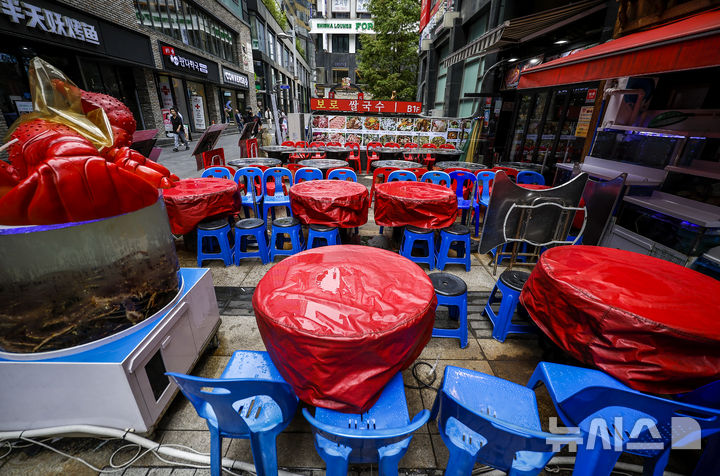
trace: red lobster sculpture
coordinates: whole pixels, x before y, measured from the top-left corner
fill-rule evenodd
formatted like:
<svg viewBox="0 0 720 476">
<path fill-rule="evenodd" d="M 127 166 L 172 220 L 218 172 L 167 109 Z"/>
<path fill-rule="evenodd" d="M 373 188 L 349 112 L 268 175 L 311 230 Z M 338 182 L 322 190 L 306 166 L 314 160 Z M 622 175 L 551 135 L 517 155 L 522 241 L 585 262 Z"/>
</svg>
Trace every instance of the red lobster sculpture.
<svg viewBox="0 0 720 476">
<path fill-rule="evenodd" d="M 9 136 L 17 140 L 9 150 L 10 165 L 0 160 L 0 224 L 9 225 L 53 224 L 102 218 L 133 211 L 153 204 L 158 198 L 157 188 L 170 188 L 178 178 L 170 173 L 168 169 L 129 148 L 137 125 L 131 112 L 122 102 L 108 95 L 83 91 L 62 81 L 52 84 L 59 94 L 71 93 L 80 95 L 83 113 L 88 114 L 100 108 L 105 112 L 113 134 L 113 145 L 98 150 L 91 141 L 69 126 L 43 118 L 37 118 L 21 123 Z"/>
</svg>

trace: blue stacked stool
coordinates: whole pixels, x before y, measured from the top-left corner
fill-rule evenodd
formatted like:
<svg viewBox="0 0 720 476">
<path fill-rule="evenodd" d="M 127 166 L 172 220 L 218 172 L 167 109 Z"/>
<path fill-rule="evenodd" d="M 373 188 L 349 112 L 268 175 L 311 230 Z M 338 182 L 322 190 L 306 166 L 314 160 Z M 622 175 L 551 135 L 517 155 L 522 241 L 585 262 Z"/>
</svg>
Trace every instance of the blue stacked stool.
<svg viewBox="0 0 720 476">
<path fill-rule="evenodd" d="M 271 240 L 270 244 L 269 257 L 271 263 L 277 255 L 293 255 L 303 250 L 303 240 L 300 221 L 295 217 L 282 217 L 284 218 L 275 219 L 272 223 Z M 283 249 L 284 239 L 284 235 L 288 235 L 291 242 L 292 248 L 288 250 Z"/>
<path fill-rule="evenodd" d="M 529 325 L 512 324 L 512 319 L 518 304 L 520 294 L 525 283 L 529 277 L 529 273 L 515 270 L 506 270 L 501 274 L 492 291 L 483 312 L 489 317 L 493 324 L 493 330 L 492 337 L 503 343 L 508 333 L 526 333 L 533 332 L 534 328 Z M 497 302 L 495 296 L 498 290 L 502 293 L 499 310 L 495 312 L 491 306 Z"/>
<path fill-rule="evenodd" d="M 226 217 L 221 218 L 213 218 L 205 220 L 198 224 L 197 229 L 197 259 L 198 267 L 202 267 L 202 262 L 206 260 L 222 260 L 227 267 L 233 264 L 232 250 L 229 241 L 228 236 L 230 232 L 230 226 Z"/>
<path fill-rule="evenodd" d="M 433 328 L 432 337 L 443 337 L 456 338 L 460 339 L 460 347 L 465 348 L 468 343 L 467 312 L 467 286 L 463 279 L 448 273 L 439 272 L 428 274 L 433 284 L 437 298 L 437 306 L 447 306 L 451 318 L 456 318 L 460 326 L 456 329 L 451 329 Z"/>
<path fill-rule="evenodd" d="M 400 250 L 400 254 L 414 262 L 419 263 L 424 263 L 428 264 L 430 270 L 434 269 L 435 263 L 435 255 L 434 230 L 411 226 L 406 226 L 404 233 Z M 412 252 L 416 244 L 426 251 L 425 256 L 412 256 Z"/>
<path fill-rule="evenodd" d="M 441 230 L 439 247 L 437 253 L 437 261 L 436 265 L 438 269 L 444 270 L 446 265 L 450 263 L 457 263 L 465 265 L 466 271 L 470 272 L 471 266 L 470 241 L 470 228 L 459 223 L 454 224 Z M 449 254 L 450 249 L 456 250 L 457 257 L 450 257 Z"/>
<path fill-rule="evenodd" d="M 248 218 L 237 221 L 234 226 L 235 236 L 235 245 L 234 254 L 235 264 L 239 266 L 241 259 L 248 258 L 259 257 L 264 265 L 269 261 L 269 257 L 266 228 L 264 220 L 257 218 Z M 257 244 L 257 251 L 248 251 L 251 237 Z"/>
<path fill-rule="evenodd" d="M 307 243 L 307 249 L 311 249 L 318 246 L 324 246 L 322 245 L 315 245 L 315 240 L 324 240 L 326 246 L 340 244 L 340 240 L 338 228 L 324 225 L 312 224 L 309 225 Z"/>
</svg>

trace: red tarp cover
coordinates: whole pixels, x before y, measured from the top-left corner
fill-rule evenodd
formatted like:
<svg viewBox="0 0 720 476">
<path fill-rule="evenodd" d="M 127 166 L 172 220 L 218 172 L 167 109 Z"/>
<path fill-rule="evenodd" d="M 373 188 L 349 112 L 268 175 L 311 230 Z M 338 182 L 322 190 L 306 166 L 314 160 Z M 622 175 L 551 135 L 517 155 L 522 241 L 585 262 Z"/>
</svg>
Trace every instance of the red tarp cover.
<svg viewBox="0 0 720 476">
<path fill-rule="evenodd" d="M 202 178 L 200 179 L 186 179 L 176 182 L 173 188 L 163 190 L 163 195 L 171 227 L 172 233 L 177 235 L 186 234 L 193 230 L 199 222 L 208 217 L 224 213 L 231 213 L 234 209 L 234 196 L 237 189 L 237 184 L 231 180 L 216 178 Z"/>
<path fill-rule="evenodd" d="M 365 246 L 339 245 L 308 250 L 285 259 L 272 267 L 259 282 L 252 300 L 259 329 L 268 352 L 281 374 L 292 386 L 300 399 L 311 405 L 347 412 L 363 412 L 374 404 L 387 382 L 398 372 L 408 367 L 417 357 L 430 339 L 434 322 L 436 299 L 431 280 L 419 266 L 395 253 Z"/>
<path fill-rule="evenodd" d="M 375 205 L 374 212 L 375 222 L 381 226 L 389 226 L 393 227 L 411 225 L 423 228 L 442 228 L 450 226 L 455 222 L 458 213 L 456 193 L 448 188 L 437 184 L 418 182 L 394 182 L 379 184 L 375 186 Z"/>
<path fill-rule="evenodd" d="M 535 88 L 628 76 L 633 76 L 701 68 L 720 65 L 720 9 L 702 13 L 642 32 L 634 33 L 529 69 L 523 72 L 519 81 L 518 89 Z"/>
<path fill-rule="evenodd" d="M 555 343 L 580 361 L 596 366 L 637 390 L 663 394 L 686 392 L 720 378 L 720 282 L 690 269 L 656 258 L 616 249 L 586 246 L 564 246 L 550 249 L 543 253 L 524 288 L 520 298 L 534 321 Z"/>
<path fill-rule="evenodd" d="M 336 180 L 314 180 L 299 183 L 290 188 L 290 195 L 293 214 L 304 224 L 317 224 L 350 228 L 364 225 L 367 221 L 369 202 L 369 193 L 367 187 L 361 184 L 353 182 Z"/>
</svg>

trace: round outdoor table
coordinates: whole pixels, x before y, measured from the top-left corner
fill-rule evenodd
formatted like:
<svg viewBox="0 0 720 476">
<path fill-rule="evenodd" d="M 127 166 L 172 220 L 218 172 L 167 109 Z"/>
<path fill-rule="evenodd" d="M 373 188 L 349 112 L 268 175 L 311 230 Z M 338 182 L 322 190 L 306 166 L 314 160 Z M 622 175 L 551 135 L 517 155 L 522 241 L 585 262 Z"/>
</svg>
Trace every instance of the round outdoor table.
<svg viewBox="0 0 720 476">
<path fill-rule="evenodd" d="M 540 164 L 520 162 L 501 162 L 495 164 L 495 166 L 502 167 L 506 167 L 515 169 L 519 171 L 534 171 L 542 174 L 542 165 Z"/>
<path fill-rule="evenodd" d="M 476 163 L 468 162 L 446 161 L 436 162 L 433 166 L 438 169 L 443 170 L 450 168 L 464 168 L 470 170 L 477 170 L 488 169 L 487 165 Z"/>
<path fill-rule="evenodd" d="M 420 168 L 424 166 L 419 163 L 411 161 L 401 160 L 379 160 L 371 162 L 371 168 L 375 169 L 376 168 L 381 167 L 383 168 L 388 167 L 402 169 Z"/>
<path fill-rule="evenodd" d="M 585 363 L 594 365 L 639 391 L 663 394 L 675 394 L 689 391 L 720 378 L 720 282 L 690 269 L 653 257 L 627 251 L 591 246 L 562 246 L 549 249 L 543 253 L 524 287 L 520 298 L 533 320 L 549 338 L 575 358 Z"/>
<path fill-rule="evenodd" d="M 395 253 L 366 246 L 338 245 L 311 249 L 289 257 L 273 266 L 258 283 L 252 301 L 259 331 L 273 362 L 300 399 L 311 405 L 352 413 L 363 412 L 373 405 L 386 385 L 396 373 L 408 367 L 418 356 L 430 338 L 434 321 L 436 299 L 431 280 L 419 266 Z"/>
<path fill-rule="evenodd" d="M 273 167 L 280 166 L 283 162 L 279 159 L 274 158 L 252 157 L 244 158 L 234 159 L 227 161 L 227 164 L 232 166 L 241 168 L 244 167 L 258 166 Z"/>
<path fill-rule="evenodd" d="M 437 149 L 431 149 L 432 153 L 435 157 L 437 162 L 441 162 L 449 160 L 454 160 L 461 156 L 464 152 L 463 150 L 455 149 L 445 149 L 439 148 Z"/>
<path fill-rule="evenodd" d="M 268 156 L 275 159 L 282 160 L 283 154 L 287 151 L 296 148 L 292 147 L 279 145 L 272 145 L 268 146 L 261 146 L 260 149 L 268 154 Z"/>
<path fill-rule="evenodd" d="M 374 151 L 378 154 L 380 158 L 379 160 L 393 160 L 402 158 L 403 151 L 408 149 L 388 147 L 377 147 L 372 149 Z"/>
<path fill-rule="evenodd" d="M 234 210 L 235 196 L 238 186 L 234 181 L 220 178 L 201 178 L 197 179 L 186 179 L 175 182 L 173 188 L 163 189 L 163 196 L 169 219 L 172 233 L 176 235 L 186 234 L 192 231 L 200 221 L 208 217 L 224 213 L 229 213 Z"/>
<path fill-rule="evenodd" d="M 335 168 L 344 168 L 348 167 L 348 162 L 343 160 L 327 159 L 306 159 L 300 161 L 299 164 L 304 167 L 310 167 L 317 168 L 321 170 L 327 170 Z"/>
<path fill-rule="evenodd" d="M 337 146 L 328 146 L 319 148 L 327 153 L 327 158 L 330 159 L 341 160 L 347 157 L 349 153 L 353 150 L 351 147 Z"/>
<path fill-rule="evenodd" d="M 304 224 L 317 224 L 347 228 L 352 228 L 364 225 L 367 221 L 369 205 L 369 193 L 367 187 L 359 183 L 337 180 L 313 180 L 296 184 L 291 187 L 289 192 L 293 214 Z"/>
<path fill-rule="evenodd" d="M 441 185 L 423 182 L 397 181 L 388 183 L 379 184 L 375 186 L 375 202 L 374 215 L 376 224 L 383 226 L 397 227 L 411 225 L 423 228 L 430 228 L 434 229 L 448 227 L 454 223 L 458 215 L 457 198 L 454 191 Z"/>
</svg>

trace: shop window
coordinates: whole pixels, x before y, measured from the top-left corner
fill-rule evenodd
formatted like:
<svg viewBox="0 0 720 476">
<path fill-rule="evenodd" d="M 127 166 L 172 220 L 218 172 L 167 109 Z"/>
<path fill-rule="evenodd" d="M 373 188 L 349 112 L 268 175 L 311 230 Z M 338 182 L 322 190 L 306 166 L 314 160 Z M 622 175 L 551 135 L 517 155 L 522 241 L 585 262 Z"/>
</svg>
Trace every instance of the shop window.
<svg viewBox="0 0 720 476">
<path fill-rule="evenodd" d="M 441 65 L 440 61 L 448 55 L 449 49 L 448 43 L 445 43 L 442 47 L 438 49 L 437 57 L 438 63 L 437 81 L 434 108 L 437 109 L 444 109 L 445 89 L 447 74 L 447 68 Z"/>
<path fill-rule="evenodd" d="M 349 73 L 349 69 L 333 69 L 332 71 L 333 83 L 336 84 L 341 84 L 343 78 L 348 77 Z"/>
<path fill-rule="evenodd" d="M 477 98 L 465 97 L 465 93 L 476 93 L 480 92 L 480 82 L 484 69 L 484 59 L 475 59 L 471 60 L 466 60 L 463 72 L 462 82 L 459 103 L 459 108 L 458 115 L 461 117 L 469 117 L 476 111 L 479 102 Z"/>
<path fill-rule="evenodd" d="M 349 53 L 349 35 L 345 34 L 332 34 L 332 53 Z"/>
</svg>

